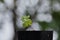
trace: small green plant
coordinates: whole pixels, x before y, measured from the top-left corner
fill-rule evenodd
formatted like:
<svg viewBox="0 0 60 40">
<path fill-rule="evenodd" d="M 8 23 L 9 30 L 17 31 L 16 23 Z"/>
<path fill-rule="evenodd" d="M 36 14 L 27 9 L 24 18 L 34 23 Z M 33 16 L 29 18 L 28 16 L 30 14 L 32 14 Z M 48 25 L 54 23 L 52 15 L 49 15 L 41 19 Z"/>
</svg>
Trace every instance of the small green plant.
<svg viewBox="0 0 60 40">
<path fill-rule="evenodd" d="M 32 20 L 31 20 L 29 15 L 27 16 L 22 16 L 23 27 L 26 28 L 32 25 Z"/>
</svg>

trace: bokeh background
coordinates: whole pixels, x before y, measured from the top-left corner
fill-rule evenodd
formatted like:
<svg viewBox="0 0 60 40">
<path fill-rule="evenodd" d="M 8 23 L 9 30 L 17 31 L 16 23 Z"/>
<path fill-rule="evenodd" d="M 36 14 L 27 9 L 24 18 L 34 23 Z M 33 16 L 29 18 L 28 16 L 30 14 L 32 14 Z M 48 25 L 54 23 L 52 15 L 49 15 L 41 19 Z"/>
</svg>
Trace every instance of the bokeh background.
<svg viewBox="0 0 60 40">
<path fill-rule="evenodd" d="M 15 32 L 19 30 L 19 31 L 23 30 L 24 31 L 53 31 L 53 40 L 60 40 L 60 0 L 0 0 L 0 40 L 13 40 L 15 33 Z M 30 19 L 32 20 L 32 25 L 30 26 L 27 27 L 29 28 L 24 28 L 23 25 L 23 23 L 21 19 L 22 16 L 26 16 L 24 15 L 30 15 Z"/>
</svg>

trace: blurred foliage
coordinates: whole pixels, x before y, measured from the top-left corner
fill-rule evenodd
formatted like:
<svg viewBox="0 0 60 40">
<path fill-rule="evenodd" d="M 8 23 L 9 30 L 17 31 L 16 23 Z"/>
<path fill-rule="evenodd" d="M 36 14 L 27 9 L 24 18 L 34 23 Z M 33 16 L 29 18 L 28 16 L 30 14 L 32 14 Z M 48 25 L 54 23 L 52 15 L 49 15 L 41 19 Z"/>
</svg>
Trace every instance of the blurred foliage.
<svg viewBox="0 0 60 40">
<path fill-rule="evenodd" d="M 56 25 L 58 25 L 55 30 L 58 28 L 58 31 L 57 29 L 59 36 L 58 40 L 60 40 L 60 12 L 57 12 L 53 11 L 53 15 L 52 15 L 56 23 Z"/>
<path fill-rule="evenodd" d="M 44 22 L 39 22 L 42 27 L 42 30 L 45 30 L 47 28 L 51 28 L 58 32 L 59 37 L 58 40 L 60 40 L 60 12 L 58 12 L 52 11 L 52 15 L 53 19 L 52 22 L 48 23 Z"/>
<path fill-rule="evenodd" d="M 4 2 L 4 0 L 0 0 L 2 2 Z"/>
</svg>

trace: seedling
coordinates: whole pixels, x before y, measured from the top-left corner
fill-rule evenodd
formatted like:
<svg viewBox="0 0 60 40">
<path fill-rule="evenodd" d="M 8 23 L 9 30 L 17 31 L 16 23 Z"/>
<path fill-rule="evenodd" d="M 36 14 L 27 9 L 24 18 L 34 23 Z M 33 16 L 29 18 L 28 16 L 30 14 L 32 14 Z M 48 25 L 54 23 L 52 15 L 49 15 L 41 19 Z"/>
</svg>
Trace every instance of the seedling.
<svg viewBox="0 0 60 40">
<path fill-rule="evenodd" d="M 22 16 L 23 27 L 26 28 L 32 25 L 32 20 L 31 20 L 29 15 L 27 16 Z"/>
</svg>

